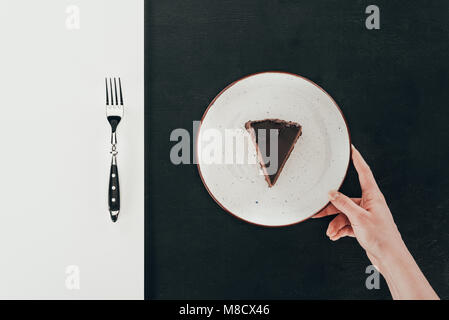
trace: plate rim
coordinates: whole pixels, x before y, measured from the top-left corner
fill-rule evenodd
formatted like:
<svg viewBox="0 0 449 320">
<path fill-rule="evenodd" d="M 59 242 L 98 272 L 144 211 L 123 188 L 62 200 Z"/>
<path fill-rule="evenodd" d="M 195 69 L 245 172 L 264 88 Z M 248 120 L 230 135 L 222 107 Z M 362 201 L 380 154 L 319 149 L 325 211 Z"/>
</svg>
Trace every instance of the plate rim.
<svg viewBox="0 0 449 320">
<path fill-rule="evenodd" d="M 294 76 L 303 79 L 316 87 L 329 97 L 341 115 L 344 121 L 348 135 L 349 145 L 349 156 L 346 171 L 337 190 L 340 189 L 347 176 L 352 156 L 352 142 L 347 119 L 345 117 L 340 107 L 332 97 L 332 96 L 316 83 L 309 79 L 294 73 L 283 71 L 262 71 L 247 75 L 232 82 L 219 92 L 209 104 L 203 114 L 197 132 L 195 140 L 195 155 L 197 160 L 199 159 L 198 150 L 198 142 L 199 136 L 203 122 L 209 110 L 220 96 L 234 85 L 241 81 L 251 77 L 263 74 L 280 74 Z M 199 161 L 196 163 L 200 178 L 209 195 L 223 210 L 232 216 L 240 220 L 253 225 L 269 228 L 279 228 L 291 226 L 299 224 L 311 218 L 327 206 L 331 202 L 329 201 L 320 209 L 308 217 L 292 223 L 283 225 L 269 225 L 257 223 L 247 220 L 235 214 L 228 209 L 213 195 L 203 177 L 201 170 Z"/>
</svg>

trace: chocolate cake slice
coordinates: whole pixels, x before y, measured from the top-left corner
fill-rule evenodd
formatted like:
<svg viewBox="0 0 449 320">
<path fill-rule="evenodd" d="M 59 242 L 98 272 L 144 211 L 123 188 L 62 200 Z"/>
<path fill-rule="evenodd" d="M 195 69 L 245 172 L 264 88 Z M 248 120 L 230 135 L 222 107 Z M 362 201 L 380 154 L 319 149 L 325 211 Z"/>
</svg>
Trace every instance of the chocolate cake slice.
<svg viewBox="0 0 449 320">
<path fill-rule="evenodd" d="M 302 128 L 300 124 L 290 121 L 286 121 L 278 119 L 264 119 L 266 120 L 251 121 L 245 122 L 245 129 L 249 132 L 256 147 L 259 161 L 269 187 L 272 187 L 276 182 L 298 139 L 302 133 Z M 272 129 L 277 130 L 278 146 L 277 151 L 278 155 L 277 160 L 277 166 L 270 168 L 270 142 L 271 138 L 270 131 Z M 261 129 L 265 130 L 265 135 L 262 133 L 258 136 Z"/>
</svg>

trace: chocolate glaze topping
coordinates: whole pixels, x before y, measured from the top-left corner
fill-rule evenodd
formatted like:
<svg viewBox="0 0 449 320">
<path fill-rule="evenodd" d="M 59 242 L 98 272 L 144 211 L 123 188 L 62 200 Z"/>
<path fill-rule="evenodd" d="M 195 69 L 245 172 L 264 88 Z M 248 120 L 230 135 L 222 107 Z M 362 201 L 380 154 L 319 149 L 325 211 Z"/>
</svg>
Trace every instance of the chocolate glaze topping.
<svg viewBox="0 0 449 320">
<path fill-rule="evenodd" d="M 302 135 L 302 129 L 301 125 L 295 122 L 276 119 L 264 119 L 266 120 L 249 121 L 245 123 L 246 130 L 250 133 L 257 150 L 259 161 L 269 187 L 272 187 L 276 182 L 299 137 Z M 275 173 L 269 174 L 266 168 L 270 166 L 269 161 L 270 144 L 271 140 L 270 131 L 271 129 L 278 130 L 278 165 L 275 169 Z M 265 137 L 264 141 L 259 141 L 260 138 L 258 133 L 260 129 L 265 129 Z"/>
</svg>

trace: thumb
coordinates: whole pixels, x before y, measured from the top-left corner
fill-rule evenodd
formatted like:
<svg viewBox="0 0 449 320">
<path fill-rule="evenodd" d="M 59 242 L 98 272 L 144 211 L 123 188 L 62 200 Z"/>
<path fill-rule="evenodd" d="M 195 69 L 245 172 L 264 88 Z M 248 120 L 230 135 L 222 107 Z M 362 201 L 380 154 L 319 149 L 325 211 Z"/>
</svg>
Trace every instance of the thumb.
<svg viewBox="0 0 449 320">
<path fill-rule="evenodd" d="M 365 210 L 361 207 L 354 203 L 350 198 L 343 194 L 335 190 L 329 191 L 329 199 L 334 206 L 344 214 L 347 216 L 351 223 L 357 223 L 361 216 L 365 214 Z"/>
</svg>

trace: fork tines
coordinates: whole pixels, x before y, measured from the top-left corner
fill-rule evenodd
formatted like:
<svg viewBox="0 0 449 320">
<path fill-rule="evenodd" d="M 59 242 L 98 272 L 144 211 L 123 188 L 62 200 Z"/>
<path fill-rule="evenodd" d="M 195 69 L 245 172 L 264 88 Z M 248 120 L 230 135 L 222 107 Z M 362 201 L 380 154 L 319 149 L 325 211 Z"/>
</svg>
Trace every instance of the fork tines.
<svg viewBox="0 0 449 320">
<path fill-rule="evenodd" d="M 105 78 L 106 92 L 106 105 L 123 105 L 123 99 L 122 92 L 120 76 L 118 79 L 114 77 L 115 78 Z M 109 83 L 108 85 L 108 81 L 109 79 Z"/>
</svg>

